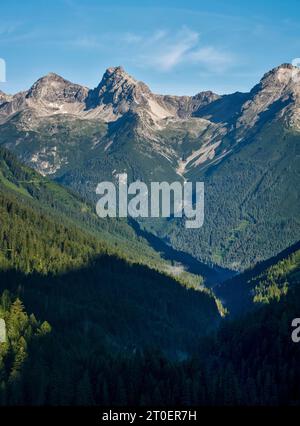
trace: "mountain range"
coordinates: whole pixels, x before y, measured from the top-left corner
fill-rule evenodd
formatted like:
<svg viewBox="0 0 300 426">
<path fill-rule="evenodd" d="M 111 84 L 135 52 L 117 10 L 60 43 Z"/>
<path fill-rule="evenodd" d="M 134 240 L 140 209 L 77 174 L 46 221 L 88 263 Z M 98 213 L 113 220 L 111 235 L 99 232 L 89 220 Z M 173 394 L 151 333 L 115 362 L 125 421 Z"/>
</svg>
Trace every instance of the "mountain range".
<svg viewBox="0 0 300 426">
<path fill-rule="evenodd" d="M 192 97 L 156 95 L 144 84 L 133 79 L 120 67 L 107 69 L 98 87 L 91 90 L 51 73 L 39 80 L 27 91 L 13 95 L 0 94 L 0 316 L 7 326 L 7 341 L 0 344 L 0 405 L 169 405 L 300 405 L 299 346 L 291 340 L 291 323 L 299 314 L 299 139 L 299 81 L 297 68 L 284 64 L 267 73 L 250 92 L 225 95 L 203 92 Z M 99 219 L 95 212 L 95 189 L 98 181 L 114 179 L 116 174 L 126 171 L 130 180 L 203 180 L 205 184 L 205 224 L 198 230 L 186 230 L 180 219 L 146 220 Z"/>
<path fill-rule="evenodd" d="M 127 74 L 122 67 L 108 68 L 98 86 L 91 89 L 72 83 L 53 73 L 39 79 L 29 90 L 13 95 L 0 94 L 0 144 L 13 151 L 21 160 L 41 173 L 74 190 L 90 201 L 95 202 L 95 186 L 102 180 L 114 180 L 116 174 L 126 171 L 130 180 L 141 179 L 147 181 L 203 180 L 205 184 L 205 225 L 199 230 L 186 230 L 179 220 L 157 221 L 143 221 L 143 227 L 176 248 L 182 250 L 207 263 L 240 271 L 257 262 L 271 257 L 299 239 L 299 198 L 296 190 L 299 179 L 299 159 L 300 103 L 299 69 L 289 64 L 283 64 L 264 75 L 259 83 L 248 93 L 237 92 L 229 95 L 218 95 L 210 91 L 201 92 L 194 96 L 174 96 L 153 94 L 147 85 Z"/>
</svg>

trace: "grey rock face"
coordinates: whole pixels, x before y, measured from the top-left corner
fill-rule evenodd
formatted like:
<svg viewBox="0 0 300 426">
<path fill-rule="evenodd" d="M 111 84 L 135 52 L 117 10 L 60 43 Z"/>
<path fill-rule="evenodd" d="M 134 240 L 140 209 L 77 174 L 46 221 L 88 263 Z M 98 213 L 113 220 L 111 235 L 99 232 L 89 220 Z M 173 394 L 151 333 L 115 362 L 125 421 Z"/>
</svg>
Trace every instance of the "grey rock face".
<svg viewBox="0 0 300 426">
<path fill-rule="evenodd" d="M 136 81 L 135 79 L 127 74 L 122 67 L 114 67 L 107 69 L 99 85 L 95 89 L 90 92 L 86 102 L 88 109 L 96 107 L 100 105 L 111 105 L 114 111 L 122 114 L 128 111 L 132 106 L 136 106 L 141 103 L 146 104 L 146 97 L 150 95 L 150 90 L 144 83 Z"/>
<path fill-rule="evenodd" d="M 189 170 L 213 163 L 225 157 L 233 148 L 247 137 L 249 131 L 256 126 L 283 116 L 286 125 L 298 131 L 300 127 L 300 70 L 289 64 L 284 64 L 266 73 L 261 80 L 249 93 L 236 93 L 221 96 L 209 91 L 200 92 L 194 96 L 177 96 L 153 94 L 147 85 L 134 79 L 121 66 L 108 68 L 98 86 L 92 90 L 66 80 L 53 72 L 39 79 L 28 91 L 9 96 L 0 91 L 0 125 L 16 119 L 18 130 L 40 132 L 41 120 L 43 129 L 53 128 L 52 117 L 65 117 L 62 121 L 69 122 L 75 119 L 86 123 L 89 128 L 104 123 L 109 126 L 110 130 L 105 137 L 105 155 L 109 155 L 111 147 L 126 135 L 128 140 L 141 140 L 145 142 L 137 146 L 138 151 L 147 151 L 149 156 L 155 153 L 170 163 L 170 167 L 182 176 Z M 30 156 L 35 163 L 31 164 L 36 168 L 42 153 L 34 151 Z M 67 163 L 69 158 L 61 158 L 57 151 L 54 160 Z M 44 170 L 57 170 L 49 159 L 49 167 Z M 92 147 L 101 142 L 92 136 Z M 230 142 L 225 142 L 225 135 Z M 14 118 L 21 112 L 18 119 Z"/>
<path fill-rule="evenodd" d="M 275 68 L 264 75 L 259 84 L 254 87 L 251 91 L 249 100 L 243 105 L 240 117 L 237 121 L 237 127 L 242 129 L 244 133 L 256 123 L 261 118 L 263 118 L 263 113 L 269 111 L 268 120 L 273 116 L 277 114 L 282 116 L 285 113 L 290 116 L 296 116 L 299 120 L 300 92 L 300 79 L 298 78 L 300 70 L 290 64 L 284 64 Z"/>
<path fill-rule="evenodd" d="M 11 96 L 6 94 L 2 91 L 0 89 L 0 105 L 10 101 L 12 97 Z"/>
<path fill-rule="evenodd" d="M 38 80 L 29 90 L 26 94 L 26 99 L 33 99 L 37 101 L 42 101 L 50 103 L 59 104 L 66 102 L 67 103 L 84 102 L 88 92 L 88 89 L 79 85 L 70 82 L 64 79 L 58 75 L 54 73 L 50 73 Z"/>
</svg>

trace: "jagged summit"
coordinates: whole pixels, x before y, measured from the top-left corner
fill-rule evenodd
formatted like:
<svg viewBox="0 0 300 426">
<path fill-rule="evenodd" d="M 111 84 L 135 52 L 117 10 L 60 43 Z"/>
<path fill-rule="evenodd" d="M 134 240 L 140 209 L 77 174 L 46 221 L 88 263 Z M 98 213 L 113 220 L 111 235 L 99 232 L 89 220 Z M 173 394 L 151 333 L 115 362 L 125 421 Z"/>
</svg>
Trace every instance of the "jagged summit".
<svg viewBox="0 0 300 426">
<path fill-rule="evenodd" d="M 153 94 L 146 84 L 135 79 L 125 71 L 122 66 L 107 68 L 99 84 L 95 89 L 90 91 L 86 100 L 86 109 L 90 115 L 101 117 L 106 121 L 114 121 L 129 112 L 139 115 L 139 122 L 146 126 L 154 124 L 158 121 L 170 117 L 177 116 L 178 105 L 176 106 L 173 101 L 171 102 L 163 96 Z"/>
<path fill-rule="evenodd" d="M 51 72 L 36 81 L 27 93 L 26 98 L 34 98 L 38 100 L 42 100 L 45 102 L 59 103 L 64 102 L 82 102 L 87 95 L 88 89 L 80 85 L 75 84 L 52 72 Z"/>
<path fill-rule="evenodd" d="M 151 91 L 146 84 L 137 80 L 125 71 L 122 66 L 113 67 L 107 68 L 97 88 L 102 89 L 100 88 L 107 87 L 113 89 L 117 89 L 121 86 L 125 88 L 129 87 L 133 88 L 137 86 L 142 87 L 148 91 Z"/>
<path fill-rule="evenodd" d="M 271 88 L 279 88 L 283 89 L 288 86 L 291 90 L 295 90 L 299 85 L 300 79 L 296 78 L 300 71 L 299 68 L 288 63 L 283 63 L 267 72 L 263 75 L 260 81 L 251 91 L 252 93 L 267 87 Z"/>
<path fill-rule="evenodd" d="M 44 76 L 39 79 L 40 80 L 49 80 L 47 81 L 51 80 L 62 81 L 62 80 L 67 82 L 67 80 L 63 78 L 63 77 L 58 74 L 54 72 L 50 72 L 48 73 Z"/>
<path fill-rule="evenodd" d="M 111 67 L 106 70 L 98 86 L 94 90 L 90 91 L 86 104 L 88 109 L 94 108 L 103 105 L 111 105 L 112 109 L 115 114 L 123 113 L 129 110 L 133 104 L 137 105 L 144 100 L 144 96 L 150 94 L 150 89 L 143 83 L 136 80 L 126 72 L 123 67 L 118 66 L 116 67 Z"/>
<path fill-rule="evenodd" d="M 294 70 L 292 69 L 298 68 L 289 63 L 283 63 L 279 65 L 266 72 L 262 78 L 262 80 L 264 79 L 270 75 L 275 75 L 281 72 L 289 72 L 289 70 Z"/>
<path fill-rule="evenodd" d="M 300 81 L 300 69 L 290 64 L 284 63 L 265 73 L 258 84 L 254 86 L 249 95 L 249 99 L 243 105 L 240 117 L 237 124 L 240 129 L 244 132 L 260 120 L 263 119 L 263 113 L 273 113 L 274 116 L 285 116 L 287 124 L 299 127 Z"/>
<path fill-rule="evenodd" d="M 282 64 L 265 74 L 257 85 L 248 94 L 219 95 L 209 90 L 200 92 L 194 96 L 175 96 L 154 94 L 145 83 L 137 80 L 125 71 L 121 65 L 107 68 L 98 86 L 91 90 L 86 87 L 71 82 L 54 72 L 50 72 L 36 81 L 28 91 L 19 93 L 14 96 L 9 96 L 0 91 L 0 121 L 6 120 L 14 113 L 28 108 L 35 111 L 35 115 L 44 116 L 58 114 L 72 114 L 81 118 L 98 119 L 107 122 L 114 121 L 129 112 L 136 114 L 141 118 L 140 122 L 147 126 L 164 126 L 169 119 L 179 120 L 194 117 L 209 119 L 232 124 L 236 123 L 238 127 L 250 127 L 255 124 L 262 112 L 268 110 L 269 106 L 276 103 L 283 106 L 293 101 L 295 105 L 299 105 L 300 93 L 299 78 L 292 78 L 299 76 L 300 72 L 298 68 L 290 64 Z M 293 123 L 298 123 L 298 106 L 291 113 Z"/>
<path fill-rule="evenodd" d="M 28 95 L 29 94 L 33 92 L 38 88 L 43 87 L 49 87 L 52 85 L 59 85 L 66 86 L 73 85 L 73 83 L 67 80 L 61 76 L 53 72 L 49 72 L 49 73 L 41 77 L 36 81 L 33 84 L 28 91 Z"/>
<path fill-rule="evenodd" d="M 129 75 L 122 66 L 118 65 L 120 66 L 111 67 L 107 68 L 105 74 L 103 75 L 114 75 L 118 74 L 127 75 L 129 78 Z"/>
<path fill-rule="evenodd" d="M 199 108 L 201 107 L 201 108 L 221 98 L 221 96 L 211 91 L 204 91 L 197 93 L 193 98 L 194 107 L 193 108 L 194 111 Z"/>
<path fill-rule="evenodd" d="M 136 85 L 141 84 L 146 86 L 144 83 L 137 80 L 128 73 L 125 70 L 122 66 L 117 66 L 115 67 L 111 67 L 107 68 L 105 72 L 99 85 L 104 82 L 108 80 L 113 80 L 117 81 L 124 80 L 129 82 L 134 85 Z"/>
</svg>

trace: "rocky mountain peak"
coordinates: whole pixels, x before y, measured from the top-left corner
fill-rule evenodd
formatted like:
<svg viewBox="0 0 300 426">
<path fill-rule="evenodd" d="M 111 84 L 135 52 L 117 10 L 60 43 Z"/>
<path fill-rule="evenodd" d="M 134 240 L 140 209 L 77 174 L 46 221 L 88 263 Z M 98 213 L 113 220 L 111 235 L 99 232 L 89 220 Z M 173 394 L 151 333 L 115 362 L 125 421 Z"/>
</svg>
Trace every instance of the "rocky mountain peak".
<svg viewBox="0 0 300 426">
<path fill-rule="evenodd" d="M 136 106 L 145 101 L 145 96 L 151 93 L 148 87 L 143 83 L 136 80 L 128 74 L 125 71 L 121 66 L 109 68 L 106 70 L 101 81 L 97 87 L 89 93 L 87 101 L 87 107 L 88 109 L 103 105 L 110 105 L 112 108 L 115 114 L 121 114 L 128 111 L 132 106 Z"/>
<path fill-rule="evenodd" d="M 117 66 L 115 67 L 111 67 L 107 68 L 103 77 L 104 78 L 107 76 L 123 76 L 126 78 L 132 78 L 126 72 L 122 66 Z"/>
<path fill-rule="evenodd" d="M 109 85 L 117 85 L 120 83 L 127 83 L 128 85 L 137 86 L 143 86 L 148 87 L 143 83 L 138 81 L 133 77 L 126 72 L 122 66 L 117 66 L 115 67 L 111 67 L 106 70 L 100 83 L 98 87 L 100 86 Z"/>
<path fill-rule="evenodd" d="M 56 104 L 67 103 L 82 102 L 87 95 L 88 89 L 82 86 L 75 84 L 52 72 L 50 72 L 45 76 L 36 81 L 27 93 L 26 98 L 44 102 Z"/>
<path fill-rule="evenodd" d="M 275 78 L 280 78 L 281 75 L 290 75 L 291 71 L 295 68 L 292 64 L 288 63 L 283 63 L 276 67 L 265 73 L 261 79 L 261 81 L 265 81 L 266 80 L 270 77 Z"/>
<path fill-rule="evenodd" d="M 202 104 L 203 105 L 208 104 L 220 98 L 220 95 L 217 94 L 209 90 L 208 91 L 204 91 L 197 93 L 194 97 L 193 95 L 194 100 L 197 100 L 201 102 Z"/>
<path fill-rule="evenodd" d="M 300 78 L 300 69 L 288 63 L 284 63 L 276 67 L 264 74 L 260 81 L 250 92 L 255 95 L 257 93 L 261 91 L 270 92 L 276 92 L 279 94 L 284 94 L 288 92 L 290 93 L 296 91 L 299 86 Z"/>
<path fill-rule="evenodd" d="M 252 126 L 259 120 L 267 116 L 261 114 L 265 112 L 274 117 L 282 112 L 288 111 L 290 124 L 299 127 L 300 123 L 299 107 L 300 103 L 300 69 L 289 64 L 282 64 L 265 74 L 257 85 L 248 94 L 219 95 L 209 90 L 200 92 L 194 96 L 182 96 L 160 95 L 152 93 L 146 84 L 135 79 L 120 66 L 107 68 L 98 86 L 92 90 L 69 81 L 55 73 L 51 72 L 36 81 L 28 91 L 9 96 L 0 91 L 0 118 L 3 122 L 16 112 L 27 109 L 34 110 L 35 116 L 50 116 L 54 114 L 69 114 L 88 119 L 98 119 L 108 122 L 114 121 L 121 117 L 128 112 L 138 115 L 144 128 L 163 128 L 172 120 L 190 119 L 192 117 L 208 119 L 216 123 L 223 122 L 245 130 Z"/>
<path fill-rule="evenodd" d="M 49 73 L 39 79 L 39 81 L 54 81 L 69 82 L 61 76 L 56 73 L 52 72 L 49 72 Z"/>
<path fill-rule="evenodd" d="M 298 117 L 297 107 L 300 101 L 300 69 L 288 63 L 284 63 L 266 73 L 257 85 L 251 90 L 249 100 L 242 106 L 242 114 L 238 121 L 238 127 L 243 128 L 244 132 L 248 128 L 253 126 L 257 121 L 263 117 L 263 113 L 266 112 L 269 121 L 273 117 L 282 115 L 286 112 L 293 117 L 292 121 L 295 121 L 295 112 Z"/>
</svg>

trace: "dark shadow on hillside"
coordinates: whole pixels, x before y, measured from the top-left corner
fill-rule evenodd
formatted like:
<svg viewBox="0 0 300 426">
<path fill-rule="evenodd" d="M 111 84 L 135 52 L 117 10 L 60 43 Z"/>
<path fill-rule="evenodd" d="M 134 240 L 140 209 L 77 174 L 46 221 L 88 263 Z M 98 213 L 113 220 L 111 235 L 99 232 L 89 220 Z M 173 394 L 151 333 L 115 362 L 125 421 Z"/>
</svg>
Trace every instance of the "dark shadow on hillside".
<svg viewBox="0 0 300 426">
<path fill-rule="evenodd" d="M 300 242 L 297 242 L 276 255 L 264 261 L 257 263 L 254 267 L 250 268 L 238 275 L 227 280 L 214 288 L 215 295 L 220 298 L 233 316 L 240 315 L 254 308 L 252 301 L 251 292 L 252 286 L 246 283 L 254 277 L 259 275 L 264 271 L 287 257 L 296 251 L 300 249 Z"/>
<path fill-rule="evenodd" d="M 172 279 L 162 276 L 151 270 L 144 274 L 145 267 L 132 267 L 119 260 L 103 256 L 84 268 L 67 272 L 58 276 L 25 275 L 12 270 L 0 272 L 0 289 L 7 287 L 20 295 L 25 304 L 27 313 L 33 312 L 39 320 L 49 320 L 53 330 L 42 337 L 31 340 L 26 350 L 28 356 L 20 373 L 12 382 L 0 383 L 0 405 L 21 405 L 132 406 L 137 405 L 162 406 L 242 406 L 299 405 L 299 352 L 300 346 L 292 342 L 290 323 L 299 313 L 299 286 L 295 287 L 280 303 L 275 302 L 249 313 L 235 321 L 225 321 L 217 333 L 203 337 L 198 329 L 197 316 L 204 314 L 205 296 L 176 286 Z M 194 341 L 195 352 L 191 358 L 182 362 L 183 356 L 172 359 L 160 350 L 169 338 L 168 345 L 179 346 L 182 341 L 181 334 L 184 330 Z M 143 345 L 132 345 L 133 337 L 137 342 L 139 322 L 143 330 Z M 127 346 L 114 338 L 116 332 L 122 333 Z M 181 331 L 178 325 L 177 316 L 180 312 Z M 158 329 L 154 342 L 152 328 Z M 124 305 L 120 311 L 117 296 Z M 122 277 L 120 281 L 120 266 L 123 266 Z"/>
<path fill-rule="evenodd" d="M 209 117 L 209 119 L 216 123 L 223 122 L 229 125 L 234 124 L 239 115 L 241 111 L 242 106 L 250 97 L 249 93 L 236 92 L 228 95 L 224 95 L 220 98 L 200 108 L 192 114 L 196 117 Z"/>
<path fill-rule="evenodd" d="M 138 236 L 140 236 L 147 240 L 152 248 L 160 253 L 162 258 L 166 260 L 182 264 L 187 272 L 203 276 L 206 286 L 211 287 L 232 277 L 237 272 L 217 266 L 211 267 L 201 262 L 188 253 L 175 249 L 160 238 L 149 232 L 144 229 L 142 229 L 139 223 L 131 218 L 128 221 Z"/>
<path fill-rule="evenodd" d="M 185 288 L 173 279 L 141 265 L 131 265 L 119 259 L 108 256 L 101 256 L 88 266 L 56 275 L 43 276 L 36 273 L 28 275 L 12 270 L 0 273 L 0 290 L 8 289 L 15 294 L 19 294 L 25 305 L 28 312 L 33 312 L 38 318 L 48 321 L 56 332 L 66 338 L 78 333 L 78 343 L 82 337 L 89 337 L 90 343 L 101 340 L 110 350 L 132 351 L 137 347 L 145 348 L 149 346 L 154 347 L 176 357 L 185 356 L 195 345 L 199 337 L 212 331 L 219 324 L 220 318 L 214 298 L 205 293 Z"/>
</svg>

